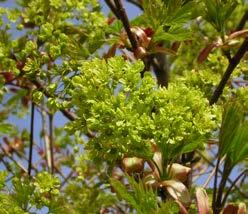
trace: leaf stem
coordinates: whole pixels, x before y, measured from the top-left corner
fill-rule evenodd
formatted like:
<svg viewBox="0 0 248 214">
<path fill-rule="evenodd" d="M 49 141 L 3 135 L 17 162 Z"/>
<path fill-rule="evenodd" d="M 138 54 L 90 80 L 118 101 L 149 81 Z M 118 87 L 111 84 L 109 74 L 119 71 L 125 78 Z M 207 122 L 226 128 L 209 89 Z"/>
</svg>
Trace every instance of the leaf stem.
<svg viewBox="0 0 248 214">
<path fill-rule="evenodd" d="M 32 101 L 31 106 L 31 115 L 30 130 L 30 143 L 29 152 L 28 167 L 28 175 L 31 176 L 32 162 L 33 146 L 33 142 L 34 126 L 34 113 L 35 105 Z"/>
</svg>

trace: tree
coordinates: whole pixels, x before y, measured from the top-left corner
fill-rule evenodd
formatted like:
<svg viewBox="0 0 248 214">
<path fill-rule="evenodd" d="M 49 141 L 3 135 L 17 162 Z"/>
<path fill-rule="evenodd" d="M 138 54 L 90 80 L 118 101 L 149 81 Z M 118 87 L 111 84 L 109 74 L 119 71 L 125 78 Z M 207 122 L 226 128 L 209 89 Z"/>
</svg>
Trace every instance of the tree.
<svg viewBox="0 0 248 214">
<path fill-rule="evenodd" d="M 248 31 L 246 22 L 248 18 L 248 6 L 245 0 L 142 0 L 133 1 L 107 0 L 103 2 L 83 0 L 19 0 L 15 2 L 2 0 L 0 4 L 0 98 L 1 102 L 0 123 L 0 162 L 0 201 L 1 213 L 184 213 L 217 214 L 222 213 L 246 213 L 246 205 L 248 201 L 247 168 L 248 148 L 248 125 L 247 121 L 248 107 L 248 71 L 247 67 Z M 125 9 L 127 2 L 140 10 L 141 14 L 130 20 Z M 110 8 L 109 15 L 104 15 L 101 5 L 105 4 Z"/>
</svg>

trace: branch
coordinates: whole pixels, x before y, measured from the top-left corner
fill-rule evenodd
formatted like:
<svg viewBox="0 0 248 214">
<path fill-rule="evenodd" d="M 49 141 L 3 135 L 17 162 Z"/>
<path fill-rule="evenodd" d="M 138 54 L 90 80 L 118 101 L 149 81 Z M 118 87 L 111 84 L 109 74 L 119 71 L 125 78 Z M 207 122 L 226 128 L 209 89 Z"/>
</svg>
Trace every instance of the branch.
<svg viewBox="0 0 248 214">
<path fill-rule="evenodd" d="M 46 97 L 52 97 L 49 93 L 42 85 L 39 81 L 35 80 L 32 80 L 32 83 L 36 86 L 38 90 L 44 93 Z M 71 121 L 73 121 L 77 118 L 76 117 L 73 113 L 69 111 L 64 109 L 60 109 L 61 113 L 68 119 Z"/>
<path fill-rule="evenodd" d="M 209 160 L 203 153 L 198 150 L 195 151 L 211 166 L 216 170 L 216 165 Z M 247 195 L 239 189 L 241 188 L 235 184 L 234 185 L 235 190 L 237 190 L 238 191 L 241 196 L 242 194 L 242 196 L 247 198 L 248 196 L 248 195 Z M 231 186 L 233 183 L 233 182 L 229 177 L 227 180 Z M 218 168 L 218 172 L 222 175 L 223 172 L 219 169 Z M 220 161 L 223 162 L 223 159 Z M 205 186 L 203 185 L 203 187 L 207 187 Z"/>
<path fill-rule="evenodd" d="M 212 105 L 217 102 L 219 98 L 223 92 L 225 86 L 231 75 L 236 67 L 239 63 L 242 58 L 248 49 L 248 39 L 246 38 L 243 43 L 240 47 L 238 51 L 230 61 L 228 66 L 219 84 L 214 92 L 214 93 L 210 101 L 210 105 Z"/>
<path fill-rule="evenodd" d="M 122 22 L 128 37 L 132 46 L 133 50 L 136 50 L 138 46 L 136 39 L 134 36 L 134 35 L 131 31 L 129 21 L 127 15 L 123 6 L 120 0 L 114 0 L 116 6 L 117 18 L 121 20 Z"/>
<path fill-rule="evenodd" d="M 29 153 L 28 168 L 28 175 L 31 176 L 32 163 L 32 159 L 33 145 L 33 141 L 34 125 L 34 113 L 35 105 L 32 101 L 31 108 L 31 116 L 30 131 L 30 144 Z"/>
<path fill-rule="evenodd" d="M 0 148 L 5 155 L 10 159 L 19 167 L 20 167 L 20 168 L 23 172 L 28 173 L 28 172 L 24 166 L 22 166 L 22 164 L 15 160 L 10 154 L 5 151 L 1 144 L 0 143 Z"/>
<path fill-rule="evenodd" d="M 105 0 L 105 2 L 113 13 L 118 19 L 121 19 L 119 16 L 118 12 L 115 6 L 112 1 L 113 0 Z"/>
</svg>

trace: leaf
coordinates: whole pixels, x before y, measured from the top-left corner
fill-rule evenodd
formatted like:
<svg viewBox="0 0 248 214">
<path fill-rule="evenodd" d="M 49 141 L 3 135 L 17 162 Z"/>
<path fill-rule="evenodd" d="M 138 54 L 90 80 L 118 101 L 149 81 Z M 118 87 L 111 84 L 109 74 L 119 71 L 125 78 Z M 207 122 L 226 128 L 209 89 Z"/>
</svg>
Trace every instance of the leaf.
<svg viewBox="0 0 248 214">
<path fill-rule="evenodd" d="M 186 186 L 183 183 L 176 180 L 165 180 L 160 183 L 161 187 L 166 190 L 171 197 L 176 200 L 177 200 L 183 204 L 183 205 L 188 206 L 190 205 L 191 201 L 190 195 L 188 190 Z"/>
<path fill-rule="evenodd" d="M 176 10 L 172 10 L 168 19 L 166 19 L 166 25 L 174 26 L 173 25 L 179 26 L 184 24 L 189 21 L 192 17 L 192 7 L 193 9 L 195 5 L 194 2 L 190 2 L 183 5 L 181 4 Z M 179 5 L 174 1 L 170 1 L 174 3 L 172 4 L 176 4 Z"/>
<path fill-rule="evenodd" d="M 0 171 L 0 192 L 5 186 L 5 181 L 7 177 L 8 173 L 7 171 Z"/>
<path fill-rule="evenodd" d="M 0 133 L 5 134 L 10 134 L 13 130 L 13 126 L 11 124 L 5 123 L 1 123 L 0 126 Z"/>
<path fill-rule="evenodd" d="M 229 203 L 224 209 L 223 214 L 244 214 L 248 213 L 246 211 L 246 205 L 245 203 L 241 203 L 237 204 Z"/>
<path fill-rule="evenodd" d="M 167 200 L 165 203 L 160 203 L 160 207 L 161 206 L 157 211 L 156 214 L 172 214 L 179 213 L 179 206 L 176 202 Z"/>
<path fill-rule="evenodd" d="M 228 153 L 230 158 L 232 161 L 233 165 L 235 165 L 244 160 L 247 158 L 248 158 L 248 123 L 246 122 L 247 123 L 239 127 L 233 139 L 232 145 L 231 152 Z"/>
<path fill-rule="evenodd" d="M 228 0 L 224 2 L 225 1 L 213 0 L 204 0 L 204 1 L 206 8 L 206 20 L 210 22 L 216 29 L 219 32 L 224 36 L 225 32 L 225 26 L 228 19 L 231 15 L 237 6 L 238 4 L 236 0 Z"/>
<path fill-rule="evenodd" d="M 114 189 L 122 199 L 123 199 L 131 206 L 136 209 L 138 213 L 142 213 L 133 195 L 127 191 L 126 187 L 119 181 L 115 179 L 111 179 L 110 182 Z"/>
<path fill-rule="evenodd" d="M 225 109 L 223 114 L 222 123 L 220 131 L 220 137 L 219 135 L 220 140 L 219 143 L 219 153 L 221 157 L 222 157 L 230 151 L 232 147 L 233 140 L 241 124 L 244 117 L 240 108 L 234 103 L 228 103 L 228 104 Z"/>
<path fill-rule="evenodd" d="M 197 188 L 196 189 L 196 194 L 195 192 L 196 198 L 196 203 L 198 211 L 199 214 L 209 214 L 210 212 L 209 199 L 207 194 L 205 190 L 205 189 L 199 187 Z"/>
<path fill-rule="evenodd" d="M 171 28 L 168 32 L 164 32 L 163 28 L 161 26 L 155 33 L 153 39 L 155 42 L 166 41 L 183 41 L 190 38 L 191 34 L 190 32 L 185 31 L 185 29 L 177 28 Z"/>
</svg>

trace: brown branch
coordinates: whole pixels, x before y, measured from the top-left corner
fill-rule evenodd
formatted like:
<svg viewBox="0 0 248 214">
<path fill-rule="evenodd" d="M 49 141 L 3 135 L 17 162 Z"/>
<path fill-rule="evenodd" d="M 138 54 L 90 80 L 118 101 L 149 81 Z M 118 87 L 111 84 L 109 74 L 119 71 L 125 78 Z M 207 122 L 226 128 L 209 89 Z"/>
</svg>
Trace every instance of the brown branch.
<svg viewBox="0 0 248 214">
<path fill-rule="evenodd" d="M 248 49 L 248 39 L 246 38 L 235 55 L 231 59 L 229 64 L 219 84 L 215 90 L 213 95 L 210 101 L 210 105 L 212 105 L 217 102 L 219 98 L 223 92 L 225 86 L 231 75 L 236 67 L 239 63 L 242 58 Z"/>
<path fill-rule="evenodd" d="M 119 15 L 115 6 L 112 1 L 113 0 L 105 0 L 105 2 L 113 13 L 118 19 L 122 19 L 119 17 Z"/>
<path fill-rule="evenodd" d="M 116 7 L 116 12 L 118 13 L 117 18 L 121 20 L 123 24 L 125 30 L 132 46 L 133 50 L 136 50 L 138 46 L 138 44 L 134 35 L 131 31 L 131 30 L 128 18 L 125 10 L 120 0 L 114 0 Z"/>
</svg>

